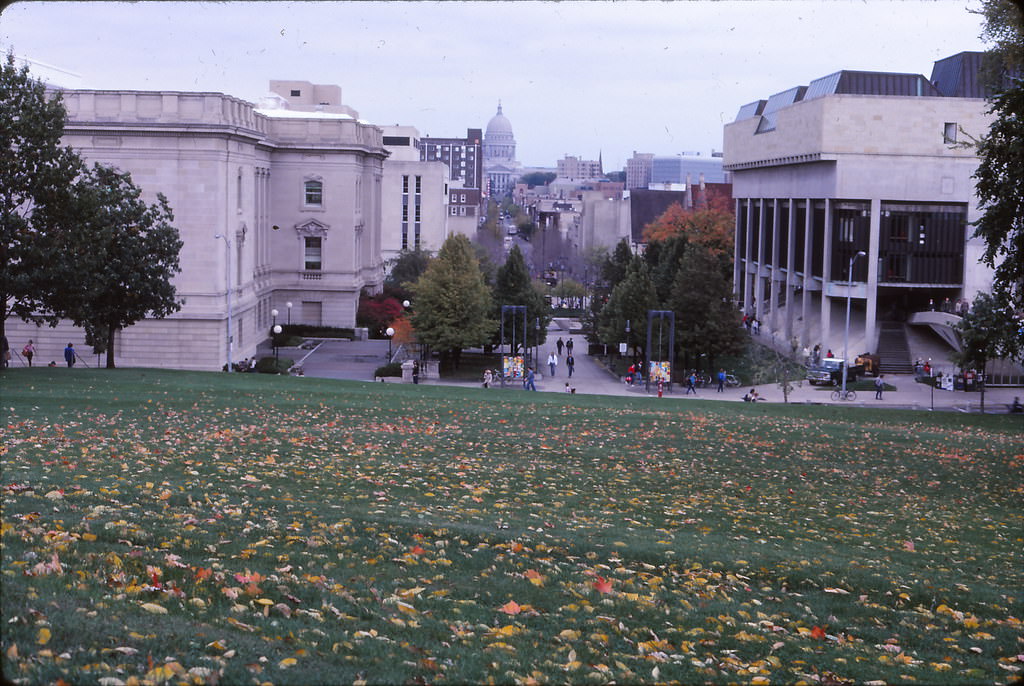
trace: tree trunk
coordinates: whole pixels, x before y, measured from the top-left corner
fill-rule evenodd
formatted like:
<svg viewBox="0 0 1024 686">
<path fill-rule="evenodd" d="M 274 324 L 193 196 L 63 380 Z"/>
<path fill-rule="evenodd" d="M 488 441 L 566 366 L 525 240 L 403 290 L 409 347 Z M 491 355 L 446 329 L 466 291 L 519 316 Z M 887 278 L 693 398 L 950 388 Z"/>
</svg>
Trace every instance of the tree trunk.
<svg viewBox="0 0 1024 686">
<path fill-rule="evenodd" d="M 115 369 L 114 354 L 114 340 L 117 328 L 113 326 L 108 326 L 106 352 L 106 369 Z"/>
</svg>

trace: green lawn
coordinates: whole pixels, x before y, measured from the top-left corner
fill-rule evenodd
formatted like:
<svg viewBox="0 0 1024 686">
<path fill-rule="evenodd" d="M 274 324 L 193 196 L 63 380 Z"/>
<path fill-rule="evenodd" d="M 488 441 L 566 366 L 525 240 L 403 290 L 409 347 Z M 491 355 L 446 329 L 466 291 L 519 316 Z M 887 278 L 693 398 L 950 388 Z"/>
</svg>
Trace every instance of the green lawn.
<svg viewBox="0 0 1024 686">
<path fill-rule="evenodd" d="M 362 683 L 550 683 L 661 682 L 768 683 L 1007 683 L 1024 668 L 1024 439 L 1019 418 L 841 408 L 511 393 L 258 375 L 46 368 L 2 372 L 2 649 L 4 678 L 24 683 Z"/>
</svg>

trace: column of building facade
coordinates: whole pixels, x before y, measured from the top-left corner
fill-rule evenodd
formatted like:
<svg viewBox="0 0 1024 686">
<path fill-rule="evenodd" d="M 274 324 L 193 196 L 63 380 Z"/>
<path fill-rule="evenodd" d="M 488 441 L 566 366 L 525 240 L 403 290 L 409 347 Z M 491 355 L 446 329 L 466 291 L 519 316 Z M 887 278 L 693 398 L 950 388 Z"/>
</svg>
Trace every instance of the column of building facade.
<svg viewBox="0 0 1024 686">
<path fill-rule="evenodd" d="M 744 282 L 740 280 L 745 266 L 745 260 L 741 262 L 740 255 L 740 241 L 742 236 L 745 245 L 745 235 L 741 232 L 740 225 L 740 217 L 742 217 L 742 200 L 737 198 L 734 201 L 734 216 L 736 220 L 734 223 L 734 257 L 733 280 L 734 288 L 738 289 L 736 295 L 736 299 L 743 298 Z"/>
<path fill-rule="evenodd" d="M 754 309 L 754 314 L 755 318 L 759 323 L 763 319 L 764 305 L 764 276 L 765 230 L 765 206 L 766 202 L 764 198 L 757 199 L 759 209 L 758 214 L 757 247 L 757 256 L 755 276 Z"/>
<path fill-rule="evenodd" d="M 743 313 L 748 315 L 752 312 L 753 302 L 753 297 L 754 275 L 753 271 L 754 261 L 752 258 L 753 238 L 753 223 L 752 216 L 753 204 L 754 200 L 749 198 L 746 200 L 747 208 L 745 220 L 746 225 L 745 246 L 745 258 L 743 268 L 743 277 L 744 281 L 743 294 Z"/>
<path fill-rule="evenodd" d="M 779 267 L 779 230 L 780 210 L 779 201 L 776 197 L 770 200 L 772 207 L 772 244 L 770 248 L 770 263 L 768 271 L 768 282 L 770 290 L 769 297 L 769 328 L 774 334 L 778 329 L 778 304 L 779 278 L 781 274 Z"/>
<path fill-rule="evenodd" d="M 786 294 L 785 302 L 786 309 L 784 327 L 784 336 L 788 346 L 793 337 L 793 314 L 795 307 L 794 297 L 796 276 L 795 261 L 796 209 L 796 201 L 792 198 L 787 198 L 788 212 L 786 231 L 787 237 L 786 272 L 784 286 Z"/>
<path fill-rule="evenodd" d="M 820 336 L 822 345 L 827 349 L 831 347 L 831 297 L 828 292 L 832 279 L 831 266 L 833 207 L 833 200 L 826 197 L 825 202 L 824 224 L 822 254 L 823 255 L 822 266 L 821 317 L 821 329 Z"/>
<path fill-rule="evenodd" d="M 866 286 L 865 329 L 865 343 L 870 351 L 877 352 L 876 335 L 877 299 L 881 209 L 881 199 L 877 197 L 871 199 L 870 215 L 867 282 Z"/>
<path fill-rule="evenodd" d="M 813 255 L 815 248 L 814 244 L 813 219 L 813 199 L 805 198 L 805 220 L 803 229 L 805 236 L 802 260 L 803 273 L 802 282 L 801 314 L 803 324 L 801 328 L 801 346 L 808 348 L 812 347 L 809 315 L 811 306 L 813 277 Z"/>
</svg>

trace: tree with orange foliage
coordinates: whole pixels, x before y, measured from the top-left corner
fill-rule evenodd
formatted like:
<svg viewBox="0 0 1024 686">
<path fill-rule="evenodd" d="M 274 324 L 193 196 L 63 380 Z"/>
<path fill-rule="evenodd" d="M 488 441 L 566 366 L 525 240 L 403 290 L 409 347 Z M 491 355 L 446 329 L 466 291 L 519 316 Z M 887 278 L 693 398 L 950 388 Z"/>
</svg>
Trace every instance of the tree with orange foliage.
<svg viewBox="0 0 1024 686">
<path fill-rule="evenodd" d="M 659 217 L 644 228 L 643 236 L 646 242 L 665 242 L 681 236 L 688 242 L 700 245 L 716 256 L 721 255 L 731 256 L 733 252 L 735 223 L 734 216 L 725 198 L 711 194 L 706 205 L 691 210 L 685 209 L 678 203 L 674 203 Z"/>
</svg>

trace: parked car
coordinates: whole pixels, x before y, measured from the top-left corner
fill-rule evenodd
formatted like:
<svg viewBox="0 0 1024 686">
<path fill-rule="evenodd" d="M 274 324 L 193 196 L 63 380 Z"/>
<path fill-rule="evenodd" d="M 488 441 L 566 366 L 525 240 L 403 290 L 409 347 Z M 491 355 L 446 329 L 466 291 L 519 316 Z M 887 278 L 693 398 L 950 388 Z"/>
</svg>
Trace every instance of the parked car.
<svg viewBox="0 0 1024 686">
<path fill-rule="evenodd" d="M 862 365 L 847 366 L 841 358 L 824 358 L 818 363 L 807 368 L 806 380 L 812 385 L 842 385 L 842 370 L 846 366 L 847 374 L 847 383 L 855 382 L 865 372 Z"/>
</svg>

